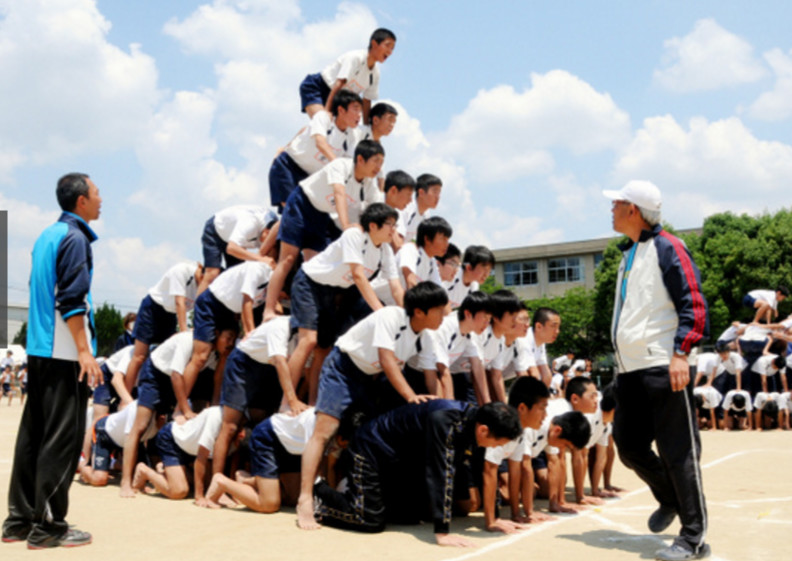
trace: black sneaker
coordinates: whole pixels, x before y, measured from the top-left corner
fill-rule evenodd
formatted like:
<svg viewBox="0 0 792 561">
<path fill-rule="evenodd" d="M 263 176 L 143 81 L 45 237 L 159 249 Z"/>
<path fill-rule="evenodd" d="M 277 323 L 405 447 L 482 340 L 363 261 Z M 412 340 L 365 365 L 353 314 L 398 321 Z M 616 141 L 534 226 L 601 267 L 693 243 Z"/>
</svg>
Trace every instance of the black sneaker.
<svg viewBox="0 0 792 561">
<path fill-rule="evenodd" d="M 697 552 L 677 543 L 675 543 L 670 546 L 656 552 L 655 559 L 659 561 L 683 561 L 703 559 L 711 556 L 711 550 L 709 545 L 705 544 L 699 547 Z"/>
<path fill-rule="evenodd" d="M 677 514 L 676 510 L 674 508 L 661 505 L 658 509 L 654 511 L 648 520 L 648 527 L 652 533 L 659 533 L 666 529 L 673 521 Z"/>
<path fill-rule="evenodd" d="M 27 548 L 32 550 L 56 547 L 78 547 L 92 543 L 92 537 L 90 533 L 74 529 L 69 529 L 66 533 L 59 537 L 45 540 L 39 543 L 28 542 Z"/>
<path fill-rule="evenodd" d="M 25 541 L 30 532 L 30 527 L 16 527 L 14 528 L 4 528 L 2 534 L 2 543 L 12 543 L 21 541 Z"/>
</svg>

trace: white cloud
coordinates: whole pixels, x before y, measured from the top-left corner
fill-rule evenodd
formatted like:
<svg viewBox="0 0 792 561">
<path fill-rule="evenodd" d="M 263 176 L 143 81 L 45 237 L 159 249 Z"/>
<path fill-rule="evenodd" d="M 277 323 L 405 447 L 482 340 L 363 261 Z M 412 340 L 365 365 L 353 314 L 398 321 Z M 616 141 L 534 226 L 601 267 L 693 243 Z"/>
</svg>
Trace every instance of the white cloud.
<svg viewBox="0 0 792 561">
<path fill-rule="evenodd" d="M 0 21 L 0 98 L 4 101 L 0 114 L 0 146 L 13 146 L 16 152 L 0 156 L 0 178 L 23 162 L 45 163 L 76 154 L 110 150 L 126 145 L 147 118 L 159 95 L 156 88 L 157 74 L 154 61 L 136 45 L 131 45 L 127 53 L 106 41 L 111 24 L 99 13 L 94 0 L 7 0 L 3 6 L 3 17 Z"/>
<path fill-rule="evenodd" d="M 552 172 L 556 164 L 550 148 L 562 148 L 579 155 L 617 148 L 628 141 L 630 132 L 629 116 L 616 106 L 609 94 L 597 92 L 591 85 L 563 70 L 555 70 L 543 75 L 533 73 L 531 87 L 521 92 L 515 91 L 513 87 L 505 85 L 480 91 L 462 113 L 452 118 L 449 128 L 436 138 L 437 150 L 466 163 L 474 180 L 481 182 L 492 182 L 510 180 L 535 174 L 543 175 Z"/>
<path fill-rule="evenodd" d="M 9 246 L 23 245 L 32 247 L 32 243 L 45 228 L 57 220 L 61 213 L 61 210 L 48 210 L 27 202 L 7 197 L 0 193 L 0 209 L 8 211 L 8 224 Z M 53 208 L 58 208 L 55 200 L 54 185 L 52 191 Z"/>
<path fill-rule="evenodd" d="M 700 224 L 703 218 L 712 213 L 727 210 L 738 212 L 760 212 L 768 206 L 778 208 L 788 201 L 787 191 L 792 181 L 792 146 L 780 142 L 760 140 L 753 135 L 737 117 L 711 122 L 701 118 L 691 119 L 686 129 L 671 116 L 647 118 L 636 133 L 633 141 L 621 155 L 614 168 L 614 181 L 618 186 L 633 178 L 650 179 L 659 186 L 665 197 L 664 213 L 673 223 L 676 218 L 684 217 L 684 227 Z"/>
<path fill-rule="evenodd" d="M 792 50 L 786 53 L 779 49 L 774 49 L 764 54 L 765 59 L 775 74 L 776 82 L 773 89 L 760 95 L 756 101 L 749 107 L 749 115 L 755 118 L 767 121 L 778 121 L 786 119 L 792 116 Z"/>
<path fill-rule="evenodd" d="M 723 28 L 712 19 L 702 19 L 696 22 L 692 31 L 687 36 L 668 39 L 664 43 L 663 67 L 654 71 L 654 80 L 669 91 L 680 92 L 707 91 L 756 81 L 766 76 L 766 70 L 761 61 L 755 57 L 752 46 L 747 41 Z"/>
</svg>

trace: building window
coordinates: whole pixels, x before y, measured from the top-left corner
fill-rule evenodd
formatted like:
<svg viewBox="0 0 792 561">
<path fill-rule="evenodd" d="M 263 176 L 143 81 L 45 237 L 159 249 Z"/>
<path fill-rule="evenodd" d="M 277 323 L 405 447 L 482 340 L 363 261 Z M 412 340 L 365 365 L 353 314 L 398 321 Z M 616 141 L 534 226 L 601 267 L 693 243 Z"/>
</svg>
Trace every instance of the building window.
<svg viewBox="0 0 792 561">
<path fill-rule="evenodd" d="M 535 261 L 526 261 L 522 262 L 504 263 L 504 286 L 521 286 L 534 285 L 538 284 L 538 263 Z"/>
<path fill-rule="evenodd" d="M 597 269 L 602 261 L 603 261 L 604 257 L 603 253 L 596 253 L 594 256 L 594 268 Z"/>
<path fill-rule="evenodd" d="M 570 257 L 566 258 L 550 259 L 548 262 L 548 275 L 550 283 L 573 282 L 581 282 L 585 279 L 583 263 L 581 257 Z"/>
</svg>

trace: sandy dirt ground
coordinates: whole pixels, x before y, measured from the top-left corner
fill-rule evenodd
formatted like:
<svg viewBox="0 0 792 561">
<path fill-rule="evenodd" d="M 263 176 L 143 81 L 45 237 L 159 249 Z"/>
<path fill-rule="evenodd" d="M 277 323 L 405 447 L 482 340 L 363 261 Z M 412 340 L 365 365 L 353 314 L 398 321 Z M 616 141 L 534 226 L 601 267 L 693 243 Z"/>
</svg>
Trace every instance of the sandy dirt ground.
<svg viewBox="0 0 792 561">
<path fill-rule="evenodd" d="M 77 482 L 72 486 L 69 522 L 94 534 L 92 546 L 34 552 L 26 550 L 24 543 L 0 544 L 0 559 L 7 561 L 30 558 L 100 560 L 189 559 L 193 561 L 216 560 L 310 560 L 334 561 L 383 560 L 438 561 L 525 559 L 572 559 L 580 561 L 609 561 L 653 559 L 655 551 L 671 541 L 679 528 L 677 521 L 664 534 L 652 535 L 646 528 L 646 520 L 656 506 L 646 486 L 618 462 L 614 474 L 614 483 L 629 490 L 620 497 L 576 515 L 561 516 L 515 535 L 490 534 L 482 530 L 482 514 L 454 520 L 451 531 L 471 538 L 479 546 L 474 549 L 443 548 L 434 544 L 431 524 L 389 527 L 383 534 L 367 535 L 326 528 L 312 532 L 297 530 L 293 508 L 270 516 L 243 510 L 208 510 L 194 507 L 191 500 L 170 501 L 157 496 L 139 496 L 134 499 L 120 499 L 116 483 L 104 488 L 90 488 Z M 792 532 L 792 432 L 704 432 L 702 468 L 709 513 L 708 541 L 713 549 L 712 559 L 735 561 L 778 561 L 792 559 L 789 537 Z M 0 404 L 0 504 L 5 517 L 13 447 L 21 410 L 17 399 L 10 408 L 4 399 Z M 547 501 L 538 501 L 538 506 L 545 509 Z"/>
</svg>

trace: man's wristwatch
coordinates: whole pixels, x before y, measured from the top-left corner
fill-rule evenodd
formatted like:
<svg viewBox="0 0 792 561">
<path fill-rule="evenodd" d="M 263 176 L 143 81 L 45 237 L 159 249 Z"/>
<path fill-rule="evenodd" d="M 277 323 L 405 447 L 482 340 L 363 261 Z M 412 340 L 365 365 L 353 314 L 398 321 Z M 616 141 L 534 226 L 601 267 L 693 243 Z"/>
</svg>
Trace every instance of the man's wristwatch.
<svg viewBox="0 0 792 561">
<path fill-rule="evenodd" d="M 688 357 L 688 353 L 686 353 L 683 351 L 679 349 L 675 349 L 674 353 L 677 357 L 686 358 Z"/>
</svg>

